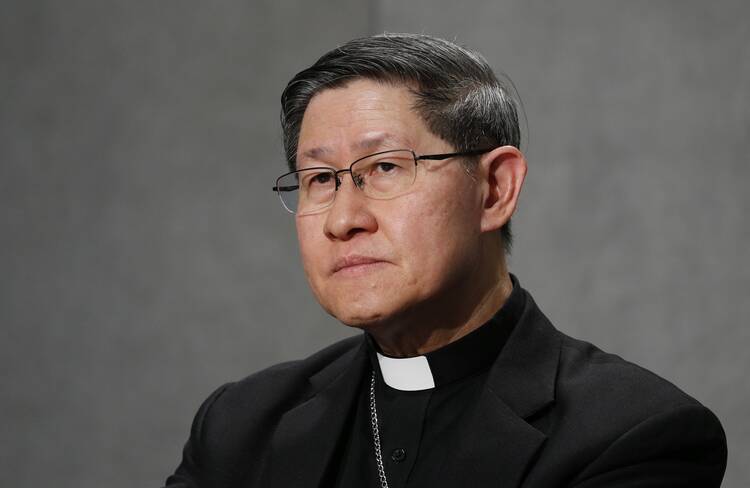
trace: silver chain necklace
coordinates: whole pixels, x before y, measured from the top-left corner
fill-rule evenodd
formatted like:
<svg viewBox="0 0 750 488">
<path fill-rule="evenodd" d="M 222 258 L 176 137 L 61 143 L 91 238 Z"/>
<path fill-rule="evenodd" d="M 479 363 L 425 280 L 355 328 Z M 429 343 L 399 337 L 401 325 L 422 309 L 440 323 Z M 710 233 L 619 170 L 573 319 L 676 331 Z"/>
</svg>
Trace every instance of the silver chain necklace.
<svg viewBox="0 0 750 488">
<path fill-rule="evenodd" d="M 388 484 L 383 463 L 377 413 L 375 394 L 375 372 L 372 370 L 370 385 L 370 413 L 373 436 L 375 454 L 381 488 L 388 488 Z"/>
</svg>

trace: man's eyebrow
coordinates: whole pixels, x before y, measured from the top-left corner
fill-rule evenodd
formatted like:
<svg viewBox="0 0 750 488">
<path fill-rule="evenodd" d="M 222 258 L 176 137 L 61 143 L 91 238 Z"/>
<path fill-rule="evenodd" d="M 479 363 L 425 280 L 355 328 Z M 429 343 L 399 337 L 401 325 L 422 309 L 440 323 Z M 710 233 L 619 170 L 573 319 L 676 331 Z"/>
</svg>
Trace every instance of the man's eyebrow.
<svg viewBox="0 0 750 488">
<path fill-rule="evenodd" d="M 321 147 L 316 147 L 305 150 L 301 155 L 302 158 L 309 159 L 318 160 L 322 156 L 333 153 L 333 151 L 330 147 L 324 146 L 319 146 Z"/>
<path fill-rule="evenodd" d="M 400 149 L 405 148 L 398 137 L 390 133 L 377 133 L 375 134 L 366 136 L 351 145 L 351 149 L 357 151 L 373 150 L 379 148 L 386 147 Z M 300 159 L 320 160 L 324 156 L 330 155 L 335 152 L 330 146 L 318 146 L 303 151 L 300 155 Z"/>
</svg>

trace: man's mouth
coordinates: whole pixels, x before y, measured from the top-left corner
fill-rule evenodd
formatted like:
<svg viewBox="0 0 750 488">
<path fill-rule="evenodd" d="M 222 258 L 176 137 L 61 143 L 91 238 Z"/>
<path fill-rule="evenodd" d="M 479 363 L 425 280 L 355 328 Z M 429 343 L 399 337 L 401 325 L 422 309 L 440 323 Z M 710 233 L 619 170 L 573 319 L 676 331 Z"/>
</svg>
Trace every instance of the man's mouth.
<svg viewBox="0 0 750 488">
<path fill-rule="evenodd" d="M 365 271 L 375 266 L 386 263 L 383 259 L 359 255 L 349 255 L 337 259 L 334 264 L 332 273 L 347 272 L 347 273 L 361 271 Z"/>
</svg>

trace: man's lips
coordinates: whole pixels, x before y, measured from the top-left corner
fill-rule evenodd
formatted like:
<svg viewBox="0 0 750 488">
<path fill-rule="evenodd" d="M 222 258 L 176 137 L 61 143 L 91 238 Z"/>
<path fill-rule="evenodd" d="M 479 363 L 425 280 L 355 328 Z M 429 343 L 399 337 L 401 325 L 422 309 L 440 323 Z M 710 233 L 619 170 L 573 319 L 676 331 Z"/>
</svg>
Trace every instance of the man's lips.
<svg viewBox="0 0 750 488">
<path fill-rule="evenodd" d="M 336 273 L 340 271 L 352 268 L 361 267 L 378 263 L 383 263 L 388 262 L 383 259 L 373 257 L 357 255 L 349 255 L 336 259 L 332 269 L 332 273 Z"/>
</svg>

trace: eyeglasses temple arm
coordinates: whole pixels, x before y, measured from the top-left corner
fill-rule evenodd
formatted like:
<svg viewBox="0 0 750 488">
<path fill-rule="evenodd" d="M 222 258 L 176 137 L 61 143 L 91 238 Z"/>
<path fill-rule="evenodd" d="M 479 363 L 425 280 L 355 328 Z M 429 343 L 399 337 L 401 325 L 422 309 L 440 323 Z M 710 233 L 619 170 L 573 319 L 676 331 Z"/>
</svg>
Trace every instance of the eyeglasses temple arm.
<svg viewBox="0 0 750 488">
<path fill-rule="evenodd" d="M 276 192 L 285 192 L 294 191 L 299 189 L 299 185 L 293 185 L 289 186 L 275 186 L 271 189 Z"/>
<path fill-rule="evenodd" d="M 428 155 L 417 156 L 416 159 L 419 160 L 442 160 L 447 159 L 452 157 L 463 156 L 480 155 L 491 151 L 495 148 L 489 148 L 485 149 L 479 149 L 467 151 L 451 153 L 436 154 Z"/>
</svg>

